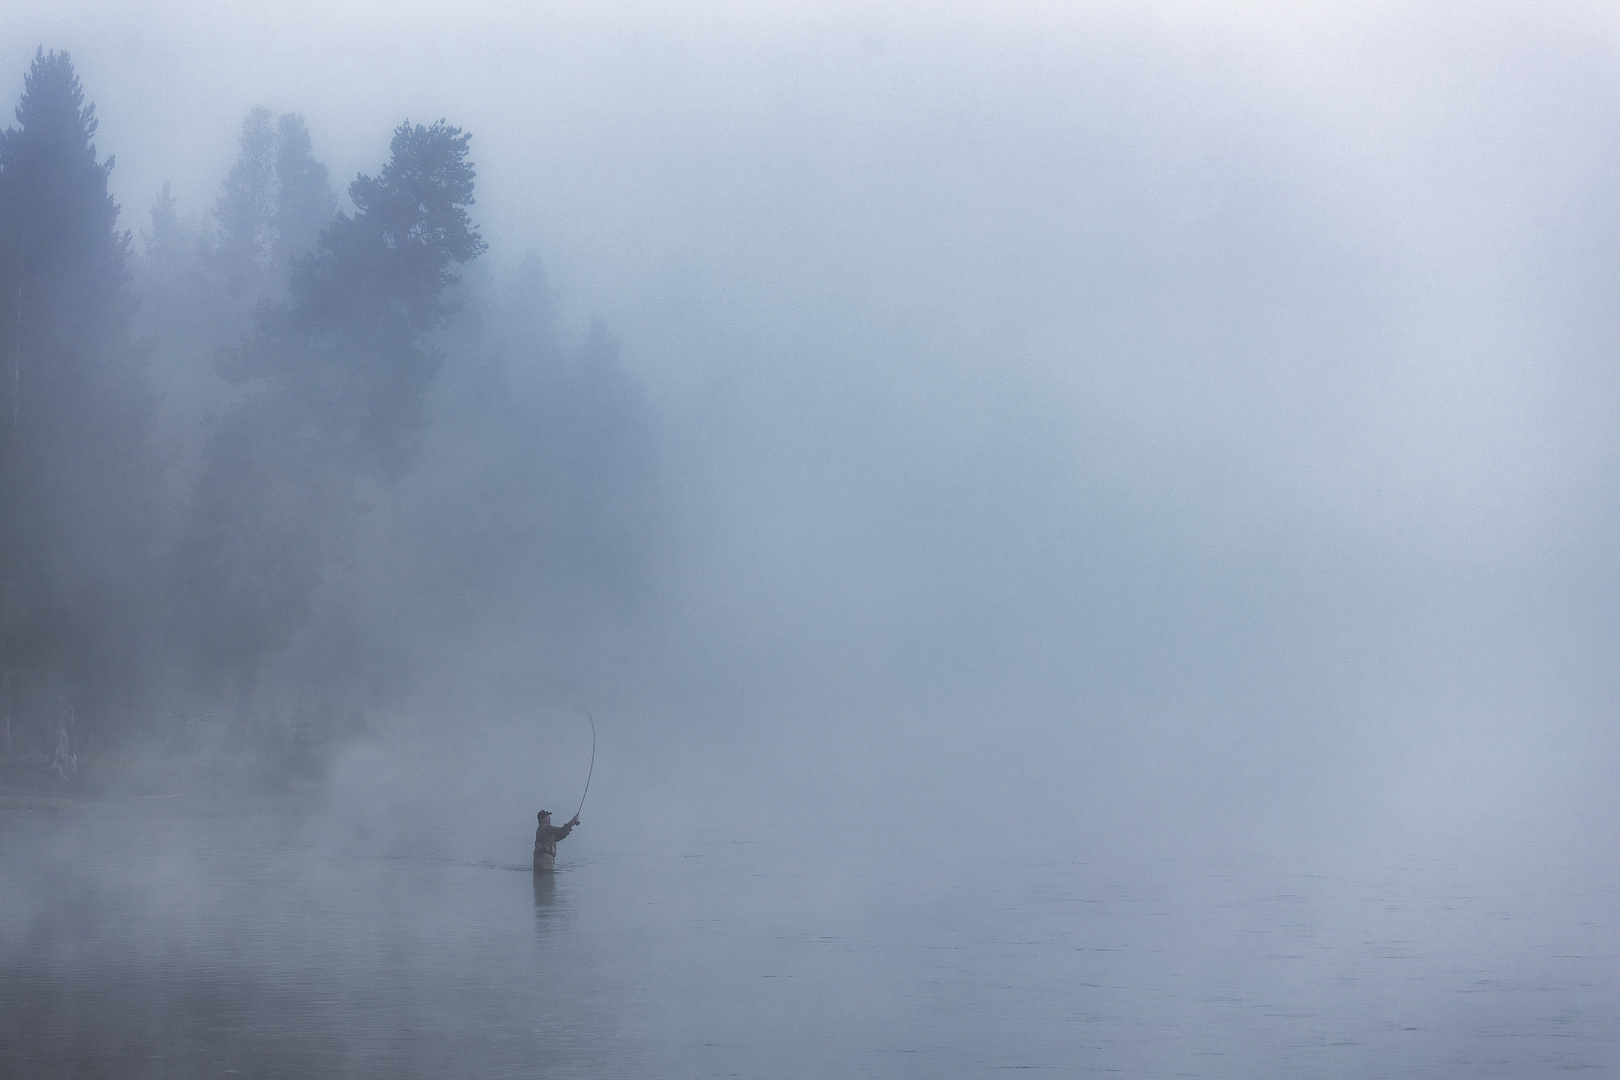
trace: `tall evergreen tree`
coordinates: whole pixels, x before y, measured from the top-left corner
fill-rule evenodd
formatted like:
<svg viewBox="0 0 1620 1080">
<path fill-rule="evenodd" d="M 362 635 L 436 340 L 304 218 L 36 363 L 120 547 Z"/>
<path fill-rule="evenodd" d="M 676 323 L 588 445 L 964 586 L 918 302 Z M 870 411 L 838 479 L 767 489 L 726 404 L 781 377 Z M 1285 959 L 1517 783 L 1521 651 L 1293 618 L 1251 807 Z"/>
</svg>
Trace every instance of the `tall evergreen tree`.
<svg viewBox="0 0 1620 1080">
<path fill-rule="evenodd" d="M 132 264 L 132 283 L 141 302 L 134 325 L 138 336 L 155 340 L 163 353 L 173 353 L 176 337 L 196 337 L 199 329 L 219 322 L 217 296 L 212 292 L 200 250 L 202 243 L 194 221 L 183 221 L 170 184 L 166 181 L 151 204 L 149 228 L 141 230 L 141 252 Z"/>
<path fill-rule="evenodd" d="M 141 231 L 144 260 L 158 273 L 173 275 L 187 262 L 189 247 L 180 223 L 177 202 L 169 182 L 165 181 L 153 202 L 150 212 L 151 229 Z"/>
<path fill-rule="evenodd" d="M 36 752 L 43 741 L 61 773 L 79 735 L 111 717 L 113 695 L 131 688 L 148 605 L 157 471 L 150 443 L 152 399 L 144 377 L 144 358 L 131 342 L 130 327 L 136 305 L 129 288 L 130 236 L 117 228 L 118 209 L 107 189 L 113 160 L 98 161 L 93 139 L 98 124 L 67 54 L 39 50 L 26 77 L 14 127 L 0 134 L 0 348 L 6 375 L 0 397 L 0 697 L 15 753 L 18 729 L 31 729 Z"/>
<path fill-rule="evenodd" d="M 269 251 L 274 231 L 276 160 L 276 139 L 269 109 L 255 107 L 245 118 L 239 140 L 240 152 L 224 182 L 213 212 L 219 231 L 214 258 L 228 297 L 251 299 L 261 287 L 270 269 Z"/>
<path fill-rule="evenodd" d="M 485 246 L 469 217 L 475 171 L 467 158 L 468 136 L 442 122 L 428 126 L 404 124 L 394 132 L 391 158 L 377 177 L 359 176 L 349 189 L 357 213 L 337 216 L 292 274 L 287 301 L 260 310 L 248 341 L 221 356 L 221 372 L 249 390 L 242 402 L 221 420 L 210 441 L 181 555 L 188 631 L 205 674 L 237 686 L 239 711 L 252 706 L 264 659 L 307 621 L 316 589 L 331 562 L 349 551 L 362 513 L 360 484 L 393 482 L 407 470 L 425 419 L 424 398 L 439 360 L 424 339 L 454 311 L 443 292 L 458 279 L 454 267 L 476 257 Z"/>
<path fill-rule="evenodd" d="M 319 233 L 331 223 L 338 207 L 326 166 L 313 156 L 312 142 L 303 116 L 288 113 L 273 122 L 268 108 L 251 109 L 241 128 L 238 156 L 223 182 L 212 213 L 218 237 L 206 254 L 217 291 L 215 322 L 230 329 L 232 339 L 250 327 L 253 310 L 263 301 L 283 299 L 295 261 L 314 250 Z"/>
<path fill-rule="evenodd" d="M 316 249 L 319 234 L 331 223 L 337 212 L 337 198 L 331 187 L 327 167 L 313 156 L 312 143 L 303 115 L 288 113 L 278 119 L 276 137 L 276 202 L 274 218 L 274 237 L 270 252 L 271 274 L 278 287 L 286 280 L 297 260 Z"/>
</svg>

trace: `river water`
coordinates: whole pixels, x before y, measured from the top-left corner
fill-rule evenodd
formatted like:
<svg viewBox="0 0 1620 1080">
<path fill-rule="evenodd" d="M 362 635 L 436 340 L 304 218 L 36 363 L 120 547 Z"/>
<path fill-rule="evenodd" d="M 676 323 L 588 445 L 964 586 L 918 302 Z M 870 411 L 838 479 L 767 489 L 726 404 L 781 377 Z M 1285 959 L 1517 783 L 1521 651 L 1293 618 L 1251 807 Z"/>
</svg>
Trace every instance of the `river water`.
<svg viewBox="0 0 1620 1080">
<path fill-rule="evenodd" d="M 410 844 L 301 813 L 228 816 L 104 813 L 0 818 L 0 1073 L 7 1077 L 993 1077 L 1024 1069 L 1054 1076 L 1225 1077 L 1527 1077 L 1579 1069 L 1604 1076 L 1620 1065 L 1620 917 L 1611 859 L 1533 844 L 1509 859 L 1437 840 L 1387 845 L 1378 857 L 1225 845 L 1101 851 L 1078 838 L 1015 851 L 937 843 L 846 844 L 839 830 L 716 823 L 647 838 L 582 830 L 561 845 L 558 872 L 538 878 L 526 866 L 526 828 L 471 843 L 413 829 Z"/>
</svg>

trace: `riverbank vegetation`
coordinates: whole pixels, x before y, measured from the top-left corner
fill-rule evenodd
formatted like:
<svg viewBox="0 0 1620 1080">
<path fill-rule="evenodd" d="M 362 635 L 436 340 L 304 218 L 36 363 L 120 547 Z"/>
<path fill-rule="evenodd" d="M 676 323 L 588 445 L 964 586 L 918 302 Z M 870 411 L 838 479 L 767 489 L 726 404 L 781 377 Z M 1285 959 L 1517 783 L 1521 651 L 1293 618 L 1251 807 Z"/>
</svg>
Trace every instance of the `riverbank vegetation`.
<svg viewBox="0 0 1620 1080">
<path fill-rule="evenodd" d="M 114 160 L 97 156 L 97 115 L 67 53 L 40 50 L 26 75 L 14 126 L 0 134 L 0 792 L 36 796 L 169 787 L 205 773 L 218 785 L 261 791 L 317 775 L 328 751 L 403 705 L 434 676 L 480 663 L 520 671 L 526 692 L 565 696 L 587 652 L 578 642 L 633 617 L 654 517 L 652 426 L 638 385 L 624 373 L 608 326 L 567 334 L 542 263 L 531 256 L 509 282 L 478 270 L 489 243 L 475 221 L 473 137 L 447 122 L 400 122 L 378 171 L 355 178 L 340 201 L 304 117 L 255 108 L 242 122 L 236 159 L 206 211 L 183 208 L 165 185 L 135 230 L 107 189 Z"/>
</svg>

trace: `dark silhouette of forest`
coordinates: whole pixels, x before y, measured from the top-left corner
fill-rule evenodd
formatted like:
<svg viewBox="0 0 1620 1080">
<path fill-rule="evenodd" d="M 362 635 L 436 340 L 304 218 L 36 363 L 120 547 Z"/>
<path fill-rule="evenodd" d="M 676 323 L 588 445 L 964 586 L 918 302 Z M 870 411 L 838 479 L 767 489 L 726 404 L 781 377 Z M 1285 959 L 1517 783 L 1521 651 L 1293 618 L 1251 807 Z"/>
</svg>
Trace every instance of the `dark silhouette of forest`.
<svg viewBox="0 0 1620 1080">
<path fill-rule="evenodd" d="M 652 429 L 637 386 L 618 365 L 616 340 L 600 320 L 577 342 L 563 334 L 543 265 L 531 256 L 510 283 L 464 272 L 487 248 L 475 220 L 471 136 L 446 123 L 400 123 L 378 172 L 354 178 L 343 210 L 302 116 L 254 109 L 241 124 L 238 155 L 207 212 L 186 215 L 165 184 L 136 238 L 108 191 L 113 162 L 96 154 L 97 117 L 67 53 L 39 51 L 26 75 L 14 126 L 0 135 L 0 789 L 94 791 L 171 784 L 177 767 L 259 791 L 314 775 L 331 746 L 367 730 L 377 717 L 475 682 L 519 695 L 567 696 L 608 636 L 635 616 L 654 513 Z"/>
</svg>

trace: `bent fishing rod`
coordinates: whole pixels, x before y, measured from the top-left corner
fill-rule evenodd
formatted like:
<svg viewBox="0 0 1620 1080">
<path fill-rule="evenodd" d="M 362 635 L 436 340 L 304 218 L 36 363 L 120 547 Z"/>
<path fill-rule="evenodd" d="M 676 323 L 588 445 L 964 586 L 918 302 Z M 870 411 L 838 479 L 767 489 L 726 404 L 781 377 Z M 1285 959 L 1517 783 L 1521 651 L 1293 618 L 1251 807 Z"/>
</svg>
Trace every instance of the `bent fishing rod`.
<svg viewBox="0 0 1620 1080">
<path fill-rule="evenodd" d="M 590 762 L 587 779 L 578 808 L 574 817 L 577 821 L 588 791 L 589 786 L 594 770 L 594 760 L 596 745 L 596 733 L 594 723 L 594 718 L 586 706 L 578 705 L 585 713 L 590 723 L 592 735 L 592 744 Z"/>
</svg>

